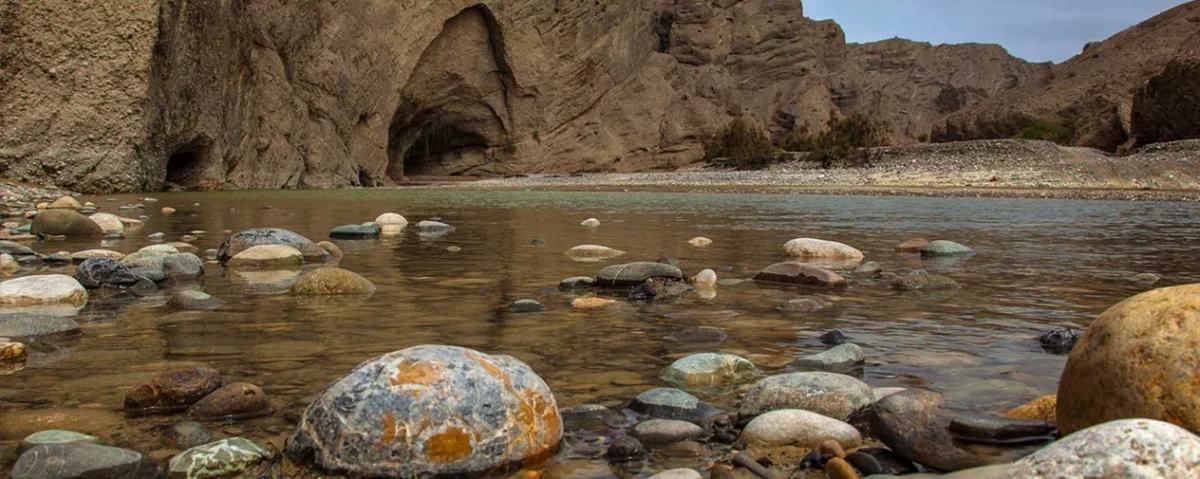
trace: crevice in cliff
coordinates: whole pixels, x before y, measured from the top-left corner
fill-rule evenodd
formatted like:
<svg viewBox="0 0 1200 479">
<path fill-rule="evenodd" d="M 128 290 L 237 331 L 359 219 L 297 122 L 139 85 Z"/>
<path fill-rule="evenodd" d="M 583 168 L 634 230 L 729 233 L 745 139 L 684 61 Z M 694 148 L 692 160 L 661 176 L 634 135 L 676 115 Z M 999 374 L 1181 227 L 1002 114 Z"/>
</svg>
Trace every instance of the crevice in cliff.
<svg viewBox="0 0 1200 479">
<path fill-rule="evenodd" d="M 213 162 L 210 145 L 211 141 L 205 138 L 199 138 L 175 149 L 168 158 L 165 169 L 165 184 L 166 188 L 190 190 L 202 188 L 206 172 L 210 170 Z"/>
</svg>

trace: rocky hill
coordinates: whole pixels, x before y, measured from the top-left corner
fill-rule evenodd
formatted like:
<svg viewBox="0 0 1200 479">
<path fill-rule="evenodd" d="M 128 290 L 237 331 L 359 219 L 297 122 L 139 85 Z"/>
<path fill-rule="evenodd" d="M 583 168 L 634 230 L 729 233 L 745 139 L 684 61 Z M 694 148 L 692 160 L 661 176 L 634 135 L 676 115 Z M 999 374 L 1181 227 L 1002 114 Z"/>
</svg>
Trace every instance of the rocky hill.
<svg viewBox="0 0 1200 479">
<path fill-rule="evenodd" d="M 960 110 L 979 111 L 994 100 L 1054 83 L 1062 68 L 1017 60 L 998 47 L 982 45 L 933 46 L 899 39 L 864 45 L 847 44 L 838 24 L 807 19 L 798 0 L 614 0 L 602 2 L 567 2 L 556 0 L 362 0 L 342 2 L 268 0 L 219 2 L 175 0 L 130 3 L 118 0 L 12 0 L 0 3 L 0 176 L 88 191 L 154 190 L 173 185 L 188 188 L 248 188 L 382 186 L 416 175 L 594 172 L 671 169 L 702 158 L 701 139 L 740 115 L 753 119 L 780 140 L 798 130 L 819 131 L 831 116 L 861 112 L 885 122 L 892 143 L 914 142 Z"/>
<path fill-rule="evenodd" d="M 1005 92 L 950 116 L 943 127 L 938 128 L 934 135 L 935 141 L 947 141 L 1012 137 L 1022 129 L 1035 123 L 1061 124 L 1073 133 L 1072 144 L 1110 151 L 1148 143 L 1137 139 L 1132 120 L 1135 94 L 1152 78 L 1162 73 L 1167 65 L 1174 60 L 1200 59 L 1200 1 L 1188 2 L 1128 29 L 1102 42 L 1088 44 L 1080 54 L 1062 64 L 1054 65 L 1042 82 L 1031 82 Z M 1188 115 L 1175 120 L 1195 122 L 1196 115 L 1193 109 Z M 1151 141 L 1167 141 L 1188 138 L 1187 137 L 1155 138 Z M 1200 96 L 1200 90 L 1193 90 L 1188 97 Z"/>
</svg>

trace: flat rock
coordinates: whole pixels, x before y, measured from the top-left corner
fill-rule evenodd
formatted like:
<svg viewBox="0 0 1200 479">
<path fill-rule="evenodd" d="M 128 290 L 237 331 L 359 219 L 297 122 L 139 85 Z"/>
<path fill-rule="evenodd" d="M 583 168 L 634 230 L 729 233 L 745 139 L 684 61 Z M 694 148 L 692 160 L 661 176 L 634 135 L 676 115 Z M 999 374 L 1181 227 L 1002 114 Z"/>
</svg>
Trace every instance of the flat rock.
<svg viewBox="0 0 1200 479">
<path fill-rule="evenodd" d="M 1042 479 L 1104 478 L 1130 477 L 1189 478 L 1200 477 L 1200 437 L 1172 424 L 1148 419 L 1124 419 L 1093 426 L 1076 432 L 1018 461 L 1012 477 L 1034 477 Z"/>
<path fill-rule="evenodd" d="M 913 275 L 896 278 L 890 284 L 891 288 L 901 291 L 930 291 L 958 289 L 961 286 L 955 280 L 945 276 L 924 274 L 926 275 Z"/>
<path fill-rule="evenodd" d="M 188 416 L 200 421 L 220 421 L 232 419 L 241 419 L 269 414 L 271 407 L 267 396 L 259 387 L 248 383 L 239 382 L 228 384 L 207 395 L 189 408 L 187 412 Z"/>
<path fill-rule="evenodd" d="M 563 432 L 557 404 L 547 385 L 526 364 L 506 355 L 489 355 L 463 348 L 444 346 L 419 346 L 388 354 L 362 363 L 349 374 L 323 390 L 303 414 L 286 452 L 292 460 L 311 464 L 329 474 L 375 477 L 477 476 L 503 465 L 543 456 L 558 446 Z"/>
<path fill-rule="evenodd" d="M 865 352 L 858 345 L 851 343 L 844 343 L 823 352 L 798 358 L 793 362 L 793 366 L 800 370 L 842 372 L 852 371 L 862 366 L 865 361 Z"/>
<path fill-rule="evenodd" d="M 76 280 L 70 276 L 60 275 L 41 275 L 21 277 L 0 282 L 0 308 L 7 307 L 16 307 L 53 304 L 62 304 L 80 308 L 86 304 L 88 296 L 86 289 Z"/>
<path fill-rule="evenodd" d="M 529 299 L 524 299 L 513 302 L 508 308 L 510 312 L 519 313 L 527 313 L 542 312 L 548 310 L 546 306 L 537 301 Z"/>
<path fill-rule="evenodd" d="M 660 377 L 667 383 L 673 386 L 686 389 L 695 388 L 722 388 L 748 380 L 756 376 L 758 371 L 754 364 L 743 358 L 735 355 L 716 353 L 701 353 L 687 356 L 676 361 L 665 369 Z"/>
<path fill-rule="evenodd" d="M 366 239 L 373 239 L 378 238 L 381 234 L 381 227 L 370 225 L 343 225 L 334 228 L 329 235 L 331 239 L 347 239 L 351 240 Z"/>
<path fill-rule="evenodd" d="M 571 301 L 571 306 L 576 309 L 586 310 L 603 309 L 614 305 L 618 303 L 617 301 L 609 299 L 597 297 L 588 297 L 584 298 L 577 298 Z"/>
<path fill-rule="evenodd" d="M 651 262 L 636 262 L 626 264 L 609 266 L 601 270 L 597 276 L 597 283 L 604 287 L 627 286 L 636 286 L 644 283 L 650 278 L 664 278 L 679 281 L 683 280 L 683 273 L 678 267 L 666 264 Z"/>
<path fill-rule="evenodd" d="M 595 279 L 591 277 L 584 277 L 573 277 L 562 280 L 559 285 L 559 289 L 564 290 L 571 290 L 588 288 L 593 287 L 596 285 Z"/>
<path fill-rule="evenodd" d="M 177 292 L 170 297 L 167 302 L 167 307 L 171 309 L 185 311 L 211 311 L 220 308 L 225 302 L 208 294 L 198 290 L 183 290 Z"/>
<path fill-rule="evenodd" d="M 754 281 L 790 284 L 831 288 L 843 288 L 848 285 L 847 281 L 841 276 L 828 270 L 815 266 L 791 262 L 772 264 L 753 277 Z"/>
<path fill-rule="evenodd" d="M 843 243 L 811 238 L 798 238 L 787 242 L 784 246 L 784 253 L 793 258 L 823 258 L 857 260 L 863 259 L 864 255 L 861 251 Z"/>
<path fill-rule="evenodd" d="M 13 466 L 12 473 L 13 479 L 48 479 L 93 478 L 153 479 L 159 477 L 161 468 L 158 462 L 134 451 L 112 447 L 90 444 L 55 444 L 35 446 L 24 452 Z"/>
<path fill-rule="evenodd" d="M 580 259 L 603 259 L 617 257 L 627 254 L 623 251 L 599 245 L 580 245 L 569 249 L 566 253 L 569 257 Z"/>
<path fill-rule="evenodd" d="M 632 435 L 644 444 L 652 447 L 666 445 L 687 440 L 702 439 L 705 435 L 704 429 L 697 425 L 686 421 L 667 419 L 651 419 L 637 424 L 632 428 Z"/>
<path fill-rule="evenodd" d="M 963 245 L 951 241 L 941 240 L 937 240 L 931 242 L 920 249 L 920 253 L 922 257 L 933 257 L 956 256 L 969 255 L 974 253 L 974 251 Z"/>
<path fill-rule="evenodd" d="M 996 443 L 1001 444 L 1019 441 L 1046 442 L 1058 431 L 1055 425 L 1044 421 L 1017 419 L 989 416 L 957 416 L 950 422 L 949 430 L 957 437 L 975 442 Z"/>
<path fill-rule="evenodd" d="M 911 390 L 887 396 L 873 404 L 870 420 L 871 432 L 896 453 L 934 469 L 950 472 L 985 465 L 985 460 L 957 447 L 948 431 L 943 427 L 934 423 L 935 409 L 941 400 L 941 395 L 927 391 Z"/>
<path fill-rule="evenodd" d="M 35 251 L 27 246 L 12 241 L 4 240 L 0 240 L 0 254 L 8 254 L 14 257 L 29 256 L 34 256 L 38 254 Z"/>
<path fill-rule="evenodd" d="M 21 447 L 22 451 L 41 445 L 66 444 L 96 444 L 100 442 L 100 439 L 94 436 L 66 430 L 59 430 L 51 429 L 37 432 L 28 436 L 22 440 Z"/>
<path fill-rule="evenodd" d="M 861 434 L 851 425 L 810 411 L 786 409 L 768 412 L 758 416 L 745 427 L 740 440 L 747 445 L 775 447 L 790 446 L 806 448 L 815 448 L 825 441 L 834 440 L 844 448 L 856 448 L 862 444 Z"/>
<path fill-rule="evenodd" d="M 23 313 L 0 314 L 0 337 L 4 337 L 24 341 L 34 338 L 41 337 L 70 336 L 79 334 L 81 326 L 73 320 L 65 317 Z"/>
<path fill-rule="evenodd" d="M 849 376 L 827 372 L 805 372 L 772 376 L 759 381 L 743 395 L 738 414 L 746 417 L 759 415 L 773 410 L 796 409 L 814 412 L 834 419 L 845 420 L 858 411 L 866 408 L 874 402 L 872 388 L 859 380 Z"/>
<path fill-rule="evenodd" d="M 272 457 L 271 453 L 249 440 L 239 437 L 233 437 L 189 449 L 171 459 L 167 469 L 167 479 L 219 479 L 238 475 L 263 462 Z"/>
<path fill-rule="evenodd" d="M 456 229 L 455 227 L 442 222 L 429 220 L 425 220 L 418 222 L 417 227 L 419 233 L 430 234 L 443 234 L 448 233 Z"/>
<path fill-rule="evenodd" d="M 297 249 L 287 245 L 277 244 L 273 245 L 259 245 L 244 250 L 235 255 L 226 262 L 227 266 L 235 268 L 260 269 L 293 269 L 301 267 L 304 263 L 304 255 Z"/>
<path fill-rule="evenodd" d="M 293 247 L 301 252 L 307 261 L 324 262 L 331 258 L 329 253 L 319 247 L 309 239 L 288 230 L 276 228 L 258 228 L 240 232 L 224 240 L 218 249 L 218 260 L 226 261 L 241 252 L 254 246 L 273 244 L 281 244 Z"/>
<path fill-rule="evenodd" d="M 149 413 L 168 413 L 179 412 L 198 402 L 223 386 L 224 382 L 219 372 L 214 369 L 201 367 L 171 370 L 158 373 L 151 379 L 131 389 L 125 396 L 124 407 L 128 410 L 144 414 Z"/>
<path fill-rule="evenodd" d="M 673 469 L 657 473 L 649 477 L 648 479 L 702 479 L 700 473 L 693 469 L 679 468 L 681 469 Z"/>
<path fill-rule="evenodd" d="M 699 406 L 698 398 L 682 390 L 671 388 L 655 388 L 643 392 L 634 399 L 630 405 L 631 409 L 656 418 L 677 419 L 691 419 L 697 414 Z"/>
<path fill-rule="evenodd" d="M 323 267 L 309 273 L 298 280 L 291 290 L 293 294 L 310 296 L 315 295 L 339 295 L 343 294 L 366 295 L 374 294 L 376 286 L 368 280 L 353 272 L 339 268 L 329 267 Z"/>
</svg>

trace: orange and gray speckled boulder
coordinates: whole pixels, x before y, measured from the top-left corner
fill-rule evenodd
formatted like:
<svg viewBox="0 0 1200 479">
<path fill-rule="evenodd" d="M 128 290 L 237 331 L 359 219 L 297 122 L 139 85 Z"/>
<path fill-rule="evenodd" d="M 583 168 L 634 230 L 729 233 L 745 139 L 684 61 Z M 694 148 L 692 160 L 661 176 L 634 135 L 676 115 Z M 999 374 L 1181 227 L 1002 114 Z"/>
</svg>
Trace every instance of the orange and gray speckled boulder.
<svg viewBox="0 0 1200 479">
<path fill-rule="evenodd" d="M 286 453 L 294 460 L 310 463 L 327 473 L 372 477 L 425 477 L 477 475 L 513 464 L 533 461 L 553 453 L 562 438 L 562 424 L 556 402 L 546 383 L 521 361 L 505 355 L 489 355 L 460 347 L 442 346 L 417 346 L 369 360 L 325 389 L 303 415 Z"/>
</svg>

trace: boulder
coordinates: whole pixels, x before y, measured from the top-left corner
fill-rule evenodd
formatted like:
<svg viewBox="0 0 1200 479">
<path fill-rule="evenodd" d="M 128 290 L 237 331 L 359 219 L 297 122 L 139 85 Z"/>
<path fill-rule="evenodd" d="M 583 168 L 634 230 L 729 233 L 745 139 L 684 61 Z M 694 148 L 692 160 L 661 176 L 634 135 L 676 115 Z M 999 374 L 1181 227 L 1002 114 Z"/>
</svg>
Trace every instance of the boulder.
<svg viewBox="0 0 1200 479">
<path fill-rule="evenodd" d="M 969 255 L 975 253 L 971 249 L 963 245 L 954 242 L 943 240 L 937 240 L 931 242 L 920 249 L 920 253 L 922 257 L 933 257 L 956 256 Z"/>
<path fill-rule="evenodd" d="M 843 243 L 811 238 L 798 238 L 787 242 L 784 246 L 785 255 L 795 258 L 813 258 L 834 259 L 861 260 L 865 257 L 861 251 Z"/>
<path fill-rule="evenodd" d="M 151 245 L 142 248 L 137 251 L 126 256 L 121 261 L 132 268 L 147 267 L 161 267 L 161 257 L 171 254 L 177 254 L 181 252 L 172 245 Z"/>
<path fill-rule="evenodd" d="M 13 466 L 12 479 L 103 478 L 144 479 L 157 479 L 162 471 L 158 462 L 135 451 L 92 444 L 51 444 L 35 446 L 24 452 Z"/>
<path fill-rule="evenodd" d="M 828 270 L 812 265 L 790 262 L 772 264 L 753 277 L 754 281 L 790 284 L 831 288 L 843 288 L 849 285 L 847 281 L 841 276 Z"/>
<path fill-rule="evenodd" d="M 563 432 L 557 404 L 547 385 L 527 365 L 510 356 L 485 354 L 463 348 L 444 346 L 418 346 L 378 357 L 359 365 L 349 374 L 326 388 L 306 409 L 286 452 L 295 461 L 309 462 L 325 473 L 358 476 L 413 477 L 452 476 L 477 476 L 501 466 L 541 457 L 556 449 Z"/>
<path fill-rule="evenodd" d="M 259 387 L 248 383 L 238 382 L 228 384 L 210 393 L 190 407 L 187 412 L 188 416 L 201 421 L 222 421 L 244 419 L 269 414 L 271 409 L 268 397 Z"/>
<path fill-rule="evenodd" d="M 24 451 L 40 445 L 67 444 L 97 444 L 102 441 L 97 437 L 72 431 L 51 429 L 37 432 L 28 436 L 22 440 L 20 450 Z"/>
<path fill-rule="evenodd" d="M 651 262 L 637 262 L 626 264 L 609 266 L 601 270 L 597 276 L 597 283 L 601 286 L 607 287 L 628 286 L 637 286 L 652 278 L 664 278 L 678 280 L 683 280 L 683 273 L 678 267 L 666 264 Z"/>
<path fill-rule="evenodd" d="M 923 248 L 929 244 L 929 240 L 922 238 L 911 238 L 895 246 L 895 252 L 902 253 L 919 254 Z"/>
<path fill-rule="evenodd" d="M 657 418 L 678 419 L 690 419 L 697 415 L 699 407 L 699 400 L 694 396 L 681 390 L 672 388 L 655 388 L 640 393 L 631 403 L 629 407 L 635 411 Z"/>
<path fill-rule="evenodd" d="M 682 441 L 700 439 L 706 435 L 704 429 L 697 425 L 686 421 L 667 419 L 651 419 L 637 424 L 632 429 L 631 434 L 642 443 L 651 447 L 668 445 Z"/>
<path fill-rule="evenodd" d="M 910 390 L 887 396 L 873 404 L 870 419 L 870 431 L 892 450 L 909 459 L 934 469 L 950 472 L 985 465 L 985 460 L 957 447 L 948 431 L 935 422 L 935 409 L 942 399 L 940 394 L 918 390 Z"/>
<path fill-rule="evenodd" d="M 827 440 L 835 440 L 842 448 L 857 448 L 863 443 L 860 433 L 851 425 L 810 411 L 788 409 L 771 411 L 758 416 L 745 427 L 740 438 L 743 443 L 752 446 L 780 447 L 787 446 L 806 448 L 815 448 Z"/>
<path fill-rule="evenodd" d="M 304 265 L 304 255 L 297 249 L 287 245 L 276 244 L 274 245 L 259 245 L 244 250 L 235 255 L 226 262 L 227 266 L 235 268 L 260 269 L 295 269 Z"/>
<path fill-rule="evenodd" d="M 377 239 L 381 234 L 381 227 L 373 225 L 343 225 L 334 228 L 329 235 L 331 239 L 359 240 L 360 239 Z"/>
<path fill-rule="evenodd" d="M 874 401 L 872 389 L 860 380 L 845 375 L 827 372 L 804 372 L 773 376 L 760 380 L 743 395 L 739 408 L 739 414 L 744 417 L 754 416 L 775 410 L 788 409 L 799 409 L 817 413 L 837 420 L 846 420 L 853 414 L 870 406 Z"/>
<path fill-rule="evenodd" d="M 601 259 L 617 257 L 626 254 L 626 252 L 603 246 L 597 245 L 579 245 L 568 250 L 566 254 L 576 259 Z"/>
<path fill-rule="evenodd" d="M 1200 437 L 1173 424 L 1147 419 L 1126 419 L 1099 424 L 1076 432 L 1018 461 L 1009 477 L 1026 477 L 1042 479 L 1106 478 L 1189 478 L 1200 477 Z"/>
<path fill-rule="evenodd" d="M 84 208 L 75 198 L 68 196 L 62 196 L 47 206 L 48 209 L 63 209 L 78 210 Z"/>
<path fill-rule="evenodd" d="M 74 278 L 64 275 L 38 275 L 16 278 L 0 282 L 0 308 L 58 304 L 81 308 L 86 304 L 88 296 L 86 289 Z"/>
<path fill-rule="evenodd" d="M 162 268 L 167 278 L 177 280 L 188 280 L 197 278 L 204 275 L 204 261 L 194 254 L 190 253 L 179 253 L 175 254 L 166 255 L 161 258 Z"/>
<path fill-rule="evenodd" d="M 375 285 L 368 280 L 353 272 L 335 267 L 324 267 L 315 270 L 300 278 L 291 289 L 293 294 L 309 296 L 314 295 L 339 295 L 346 294 L 369 295 L 374 293 L 376 289 Z"/>
<path fill-rule="evenodd" d="M 339 260 L 343 257 L 343 253 L 341 249 L 335 244 L 331 242 L 327 241 L 323 241 L 316 244 L 327 252 L 333 261 Z"/>
<path fill-rule="evenodd" d="M 106 213 L 96 213 L 89 216 L 91 220 L 101 227 L 104 234 L 114 233 L 124 233 L 125 229 L 125 225 L 117 215 Z"/>
<path fill-rule="evenodd" d="M 93 258 L 85 261 L 76 267 L 73 276 L 81 285 L 87 288 L 97 288 L 107 285 L 120 288 L 134 285 L 143 278 L 134 274 L 129 267 L 117 260 L 109 258 Z"/>
<path fill-rule="evenodd" d="M 27 246 L 12 241 L 0 240 L 0 254 L 8 254 L 15 258 L 26 256 L 33 256 L 37 255 L 37 252 Z"/>
<path fill-rule="evenodd" d="M 748 380 L 757 375 L 758 371 L 754 364 L 743 358 L 735 355 L 715 353 L 701 353 L 687 356 L 676 361 L 671 365 L 664 369 L 661 378 L 667 383 L 673 386 L 685 389 L 694 388 L 722 388 Z"/>
<path fill-rule="evenodd" d="M 1057 423 L 1056 417 L 1057 395 L 1047 395 L 1038 398 L 1030 402 L 1007 411 L 1002 414 L 1006 417 L 1017 419 L 1025 419 L 1045 421 L 1051 423 Z"/>
<path fill-rule="evenodd" d="M 1072 350 L 1060 380 L 1057 398 L 1057 424 L 1066 435 L 1094 425 L 1125 418 L 1146 418 L 1166 421 L 1200 433 L 1200 401 L 1195 400 L 1200 393 L 1200 349 L 1200 283 L 1154 290 L 1134 296 L 1108 309 L 1089 325 Z"/>
<path fill-rule="evenodd" d="M 691 279 L 696 288 L 705 289 L 714 289 L 718 281 L 717 273 L 711 269 L 706 269 L 699 272 L 696 276 Z"/>
<path fill-rule="evenodd" d="M 50 337 L 71 336 L 79 334 L 81 326 L 73 320 L 64 317 L 22 313 L 16 314 L 0 314 L 0 337 L 4 337 L 17 340 L 26 340 L 41 337 Z"/>
<path fill-rule="evenodd" d="M 598 219 L 594 218 L 590 218 L 585 220 L 580 223 L 581 226 L 590 227 L 598 227 L 602 224 Z"/>
<path fill-rule="evenodd" d="M 330 254 L 307 238 L 288 230 L 276 228 L 258 228 L 240 232 L 224 240 L 218 249 L 218 260 L 226 261 L 241 252 L 252 247 L 261 245 L 278 244 L 290 246 L 300 251 L 307 261 L 325 262 L 330 258 Z"/>
<path fill-rule="evenodd" d="M 171 309 L 185 311 L 212 311 L 220 308 L 225 302 L 198 290 L 182 290 L 172 295 L 167 302 L 167 307 Z"/>
<path fill-rule="evenodd" d="M 815 371 L 848 372 L 861 367 L 865 361 L 865 354 L 861 347 L 852 343 L 843 343 L 823 352 L 799 358 L 793 362 L 793 366 L 800 370 Z"/>
<path fill-rule="evenodd" d="M 183 411 L 223 386 L 224 382 L 219 372 L 214 369 L 202 367 L 195 367 L 161 372 L 127 392 L 124 401 L 124 408 L 137 413 L 170 413 Z"/>
<path fill-rule="evenodd" d="M 891 288 L 901 291 L 932 291 L 957 289 L 961 286 L 953 279 L 945 276 L 937 275 L 922 274 L 920 275 L 913 275 L 896 278 L 890 284 Z"/>
<path fill-rule="evenodd" d="M 167 470 L 167 479 L 219 479 L 236 476 L 249 470 L 254 466 L 270 459 L 274 455 L 253 442 L 240 437 L 233 437 L 189 449 L 171 458 Z"/>
<path fill-rule="evenodd" d="M 30 232 L 35 235 L 58 235 L 87 237 L 88 236 L 101 236 L 105 233 L 100 226 L 89 218 L 73 210 L 67 209 L 54 209 L 41 212 L 34 218 Z"/>
<path fill-rule="evenodd" d="M 408 220 L 403 216 L 395 213 L 383 213 L 375 219 L 374 223 L 385 227 L 388 226 L 396 226 L 402 229 L 409 224 Z"/>
</svg>

